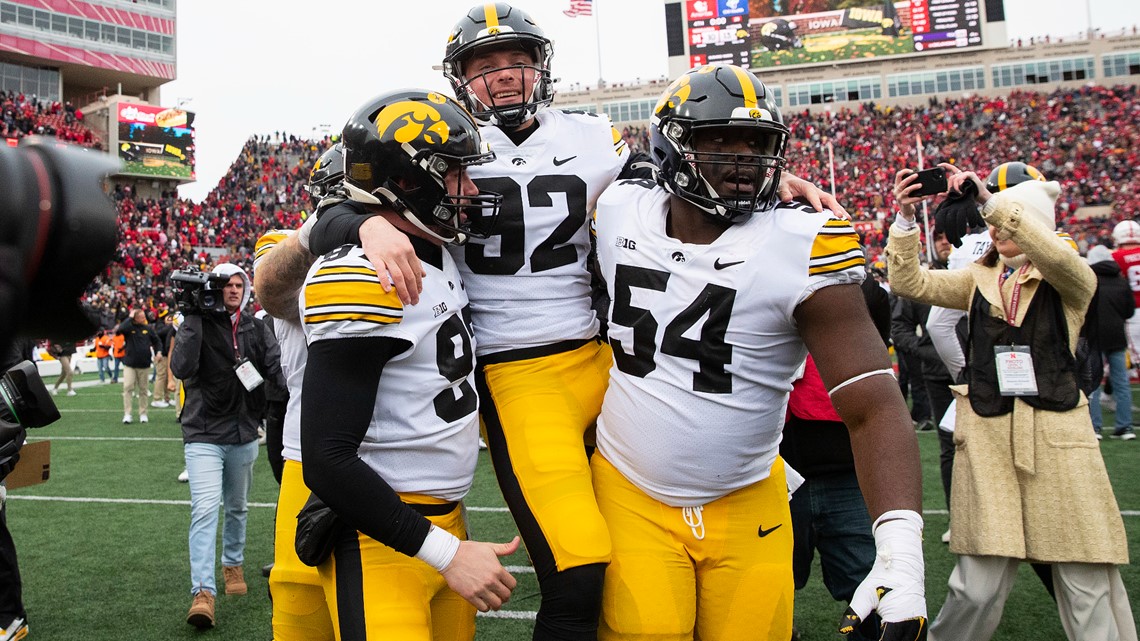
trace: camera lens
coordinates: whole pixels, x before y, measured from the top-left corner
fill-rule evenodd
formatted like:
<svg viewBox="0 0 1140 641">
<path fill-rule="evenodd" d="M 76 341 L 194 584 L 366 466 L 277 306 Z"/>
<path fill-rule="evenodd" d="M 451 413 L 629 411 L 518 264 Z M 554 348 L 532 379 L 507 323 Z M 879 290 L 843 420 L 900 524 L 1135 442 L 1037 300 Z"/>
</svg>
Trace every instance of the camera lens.
<svg viewBox="0 0 1140 641">
<path fill-rule="evenodd" d="M 115 206 L 101 188 L 100 177 L 117 170 L 118 163 L 103 154 L 88 152 L 51 143 L 30 141 L 15 149 L 0 149 L 0 219 L 0 248 L 7 252 L 11 264 L 21 266 L 13 288 L 0 288 L 0 301 L 8 318 L 0 321 L 0 335 L 7 337 L 19 332 L 23 327 L 34 327 L 39 335 L 64 339 L 84 337 L 93 331 L 90 320 L 77 302 L 83 289 L 113 256 L 116 244 L 117 226 Z"/>
<path fill-rule="evenodd" d="M 28 427 L 43 427 L 61 418 L 59 412 L 35 366 L 29 361 L 23 361 L 10 369 L 0 377 L 0 418 L 12 423 L 16 423 Z"/>
</svg>

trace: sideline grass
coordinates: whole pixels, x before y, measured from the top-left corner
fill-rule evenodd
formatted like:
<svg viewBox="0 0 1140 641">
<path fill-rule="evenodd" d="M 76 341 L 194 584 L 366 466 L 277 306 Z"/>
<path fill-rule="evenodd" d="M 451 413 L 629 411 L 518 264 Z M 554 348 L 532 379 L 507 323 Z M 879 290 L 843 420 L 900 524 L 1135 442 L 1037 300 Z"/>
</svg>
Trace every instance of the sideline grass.
<svg viewBox="0 0 1140 641">
<path fill-rule="evenodd" d="M 8 522 L 18 549 L 31 631 L 29 640 L 147 641 L 202 638 L 262 641 L 270 639 L 270 605 L 260 567 L 271 560 L 273 509 L 277 488 L 263 455 L 256 463 L 250 510 L 245 568 L 250 594 L 241 597 L 219 596 L 217 629 L 202 633 L 185 624 L 190 589 L 187 544 L 189 487 L 174 480 L 183 467 L 180 430 L 170 409 L 150 409 L 150 424 L 122 425 L 121 385 L 78 387 L 78 396 L 55 398 L 64 416 L 57 424 L 30 433 L 32 439 L 52 438 L 52 478 L 45 484 L 10 492 Z M 996 641 L 1064 641 L 1055 606 L 1028 567 L 1023 568 L 1011 594 Z M 503 503 L 484 451 L 480 457 L 475 486 L 467 501 L 469 514 L 473 535 L 484 540 L 508 541 L 517 532 Z M 502 618 L 479 618 L 476 637 L 481 641 L 529 640 L 538 602 L 536 581 L 532 572 L 516 572 L 520 584 Z M 796 623 L 805 641 L 833 640 L 843 606 L 826 594 L 817 563 L 807 588 L 797 594 Z M 1101 446 L 1122 510 L 1140 512 L 1140 441 L 1123 442 L 1106 439 Z M 926 516 L 927 593 L 932 616 L 942 604 L 953 559 L 939 539 L 948 522 L 946 514 L 933 513 Z M 918 435 L 923 458 L 926 510 L 945 510 L 938 474 L 938 443 L 933 432 Z M 1135 600 L 1140 593 L 1140 573 L 1135 564 L 1121 569 L 1125 584 Z M 1140 516 L 1126 516 L 1131 552 L 1140 551 Z M 158 503 L 72 502 L 64 498 L 162 501 Z M 504 560 L 510 566 L 530 565 L 522 552 Z"/>
</svg>

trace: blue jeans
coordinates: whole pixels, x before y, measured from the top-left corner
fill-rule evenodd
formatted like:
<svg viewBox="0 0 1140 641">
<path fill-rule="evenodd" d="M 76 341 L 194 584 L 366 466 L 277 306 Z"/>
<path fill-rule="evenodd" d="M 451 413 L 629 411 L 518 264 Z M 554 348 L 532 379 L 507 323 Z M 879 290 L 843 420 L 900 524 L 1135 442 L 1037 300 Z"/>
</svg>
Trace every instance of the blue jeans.
<svg viewBox="0 0 1140 641">
<path fill-rule="evenodd" d="M 832 597 L 838 601 L 849 602 L 858 586 L 870 571 L 875 560 L 876 552 L 871 521 L 855 472 L 809 478 L 792 496 L 790 506 L 794 537 L 793 570 L 796 590 L 807 584 L 815 551 L 819 551 L 824 583 Z M 872 615 L 848 637 L 851 641 L 867 638 L 878 638 L 878 616 Z"/>
<path fill-rule="evenodd" d="M 258 441 L 240 445 L 218 445 L 203 443 L 190 443 L 183 445 L 191 495 L 191 517 L 189 533 L 189 551 L 193 594 L 205 590 L 216 595 L 215 567 L 217 532 L 220 506 L 224 503 L 224 512 L 222 564 L 226 566 L 242 565 L 245 541 L 248 510 L 247 503 L 253 468 L 258 452 Z"/>
<path fill-rule="evenodd" d="M 1115 428 L 1120 429 L 1132 426 L 1132 396 L 1126 359 L 1125 350 L 1104 353 L 1109 366 L 1109 379 L 1113 388 L 1113 398 L 1116 404 L 1115 413 Z M 1100 400 L 1102 391 L 1099 386 L 1089 397 L 1090 416 L 1095 431 L 1100 432 L 1102 427 L 1103 417 Z"/>
<path fill-rule="evenodd" d="M 97 358 L 97 364 L 100 382 L 105 382 L 106 378 L 112 376 L 111 360 L 110 356 Z"/>
</svg>

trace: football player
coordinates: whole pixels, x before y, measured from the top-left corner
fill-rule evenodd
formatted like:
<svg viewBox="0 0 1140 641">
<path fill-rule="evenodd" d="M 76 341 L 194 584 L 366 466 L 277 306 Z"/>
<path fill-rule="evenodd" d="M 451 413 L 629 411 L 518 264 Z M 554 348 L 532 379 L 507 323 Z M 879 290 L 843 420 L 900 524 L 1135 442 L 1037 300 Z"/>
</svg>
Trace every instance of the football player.
<svg viewBox="0 0 1140 641">
<path fill-rule="evenodd" d="M 331 556 L 318 567 L 331 615 L 341 639 L 473 639 L 475 610 L 500 609 L 516 583 L 496 558 L 516 551 L 519 538 L 505 545 L 468 541 L 462 499 L 471 486 L 478 449 L 477 395 L 473 387 L 474 349 L 466 295 L 455 263 L 442 245 L 483 234 L 497 216 L 499 196 L 481 193 L 467 176 L 468 168 L 493 158 L 471 117 L 458 103 L 437 93 L 411 90 L 386 93 L 361 107 L 344 126 L 345 192 L 348 200 L 333 207 L 375 212 L 411 240 L 424 271 L 421 305 L 404 307 L 394 291 L 383 291 L 377 273 L 358 246 L 345 245 L 317 259 L 307 274 L 297 303 L 309 349 L 302 390 L 300 438 L 304 482 L 345 523 Z"/>
<path fill-rule="evenodd" d="M 1123 273 L 1128 280 L 1136 301 L 1140 306 L 1140 223 L 1130 219 L 1119 222 L 1115 225 L 1112 232 L 1112 237 L 1116 248 L 1113 252 L 1113 257 L 1120 266 Z M 1131 364 L 1135 368 L 1140 362 L 1140 315 L 1135 315 L 1126 321 L 1128 333 Z M 1125 433 L 1134 438 L 1134 433 L 1130 431 Z"/>
<path fill-rule="evenodd" d="M 315 213 L 307 218 L 298 232 L 291 230 L 271 230 L 259 238 L 255 247 L 254 279 L 263 308 L 274 317 L 273 329 L 281 350 L 281 367 L 287 383 L 289 394 L 281 436 L 270 434 L 270 442 L 281 444 L 282 469 L 275 522 L 274 563 L 269 579 L 273 610 L 272 622 L 274 641 L 333 641 L 335 636 L 319 575 L 316 569 L 302 563 L 295 552 L 296 516 L 308 498 L 311 490 L 304 484 L 301 461 L 300 426 L 301 390 L 307 356 L 307 347 L 297 307 L 299 288 L 286 285 L 302 281 L 314 259 L 307 246 L 308 234 L 316 220 Z M 344 173 L 343 146 L 338 143 L 322 153 L 312 171 L 307 188 L 316 211 L 322 198 L 340 196 Z"/>
<path fill-rule="evenodd" d="M 550 64 L 553 44 L 528 13 L 502 2 L 477 5 L 458 21 L 446 45 L 443 70 L 458 98 L 484 126 L 482 134 L 496 152 L 496 161 L 470 169 L 473 180 L 481 188 L 504 195 L 500 218 L 491 239 L 450 247 L 466 283 L 478 346 L 477 384 L 487 441 L 499 483 L 534 565 L 542 597 L 534 629 L 534 639 L 591 639 L 596 633 L 605 565 L 610 559 L 609 536 L 594 499 L 586 450 L 606 387 L 611 357 L 609 347 L 599 339 L 600 325 L 593 303 L 589 217 L 601 192 L 618 178 L 651 177 L 651 163 L 647 155 L 632 153 L 606 116 L 549 109 L 554 93 Z M 398 253 L 372 235 L 378 225 L 329 210 L 313 232 L 314 251 L 327 251 L 343 242 L 361 243 L 379 272 L 389 271 L 402 299 L 413 303 L 418 271 L 385 261 L 372 248 Z M 835 208 L 837 203 L 805 181 L 791 177 L 780 192 L 790 200 L 793 190 Z"/>
<path fill-rule="evenodd" d="M 799 204 L 780 204 L 777 192 L 789 133 L 766 86 L 743 67 L 712 65 L 691 70 L 672 83 L 658 102 L 650 127 L 652 152 L 660 170 L 658 181 L 620 180 L 600 197 L 595 218 L 599 262 L 612 302 L 608 329 L 615 362 L 597 426 L 597 451 L 591 461 L 596 496 L 613 541 L 613 556 L 605 577 L 600 639 L 789 639 L 793 609 L 792 547 L 788 490 L 799 482 L 777 454 L 791 384 L 810 349 L 836 409 L 849 428 L 858 476 L 871 515 L 878 556 L 871 572 L 855 592 L 841 629 L 847 633 L 875 608 L 885 621 L 884 638 L 914 640 L 925 633 L 920 472 L 917 443 L 885 349 L 866 311 L 859 285 L 864 275 L 864 255 L 850 222 Z"/>
</svg>

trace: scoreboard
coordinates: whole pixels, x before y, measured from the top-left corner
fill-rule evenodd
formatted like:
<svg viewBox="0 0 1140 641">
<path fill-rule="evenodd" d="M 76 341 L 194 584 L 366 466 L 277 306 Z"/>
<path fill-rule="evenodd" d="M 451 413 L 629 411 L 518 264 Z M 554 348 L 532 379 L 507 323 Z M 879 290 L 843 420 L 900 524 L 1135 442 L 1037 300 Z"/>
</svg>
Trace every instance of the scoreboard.
<svg viewBox="0 0 1140 641">
<path fill-rule="evenodd" d="M 982 40 L 979 0 L 910 0 L 911 23 L 913 30 L 913 39 L 915 51 L 921 51 L 945 48 L 959 48 L 980 45 Z"/>
<path fill-rule="evenodd" d="M 687 68 L 710 63 L 731 63 L 755 70 L 774 67 L 866 60 L 879 57 L 895 57 L 982 46 L 987 39 L 993 42 L 992 46 L 1004 46 L 1004 27 L 999 0 L 679 0 L 679 10 L 667 18 L 667 28 L 684 37 L 684 50 L 680 46 L 670 52 L 673 62 L 687 62 Z M 983 10 L 994 16 L 999 22 L 987 24 Z"/>
<path fill-rule="evenodd" d="M 690 67 L 713 63 L 733 64 L 748 67 L 750 58 L 750 39 L 748 29 L 748 11 L 747 0 L 687 0 L 686 5 L 687 33 L 690 50 Z"/>
</svg>

